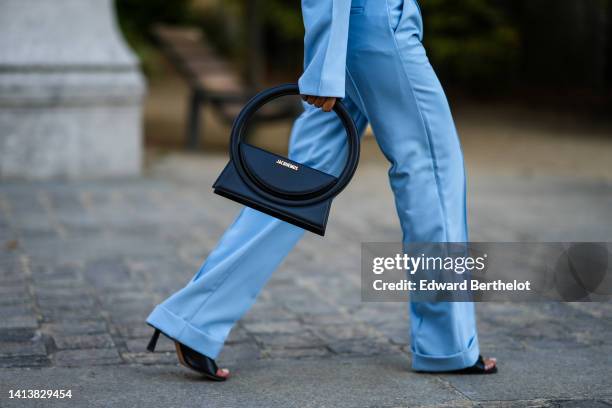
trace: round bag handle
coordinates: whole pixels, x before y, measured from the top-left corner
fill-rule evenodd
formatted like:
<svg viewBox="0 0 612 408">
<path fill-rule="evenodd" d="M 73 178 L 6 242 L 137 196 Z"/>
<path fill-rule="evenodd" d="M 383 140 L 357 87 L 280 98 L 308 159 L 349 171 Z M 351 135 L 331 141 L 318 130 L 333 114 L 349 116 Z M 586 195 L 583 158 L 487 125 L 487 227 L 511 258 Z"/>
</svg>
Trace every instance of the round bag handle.
<svg viewBox="0 0 612 408">
<path fill-rule="evenodd" d="M 272 100 L 285 96 L 294 95 L 300 95 L 299 86 L 294 83 L 278 86 L 262 91 L 249 100 L 237 117 L 232 128 L 230 146 L 230 157 L 235 166 L 238 173 L 242 180 L 264 198 L 283 205 L 296 206 L 305 206 L 315 204 L 334 197 L 340 193 L 348 184 L 355 173 L 359 159 L 359 136 L 354 121 L 346 108 L 340 101 L 336 102 L 333 109 L 346 130 L 348 141 L 348 154 L 345 166 L 335 182 L 316 191 L 289 194 L 285 192 L 276 191 L 263 183 L 256 174 L 252 173 L 245 161 L 240 146 L 245 136 L 249 121 L 260 108 Z"/>
</svg>

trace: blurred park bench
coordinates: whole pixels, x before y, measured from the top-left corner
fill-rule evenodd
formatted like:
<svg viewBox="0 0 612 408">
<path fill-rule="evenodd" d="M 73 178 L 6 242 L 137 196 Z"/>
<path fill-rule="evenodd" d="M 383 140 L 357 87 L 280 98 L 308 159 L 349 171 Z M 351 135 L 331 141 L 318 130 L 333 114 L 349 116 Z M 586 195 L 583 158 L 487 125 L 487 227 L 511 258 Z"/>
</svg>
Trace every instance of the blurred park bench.
<svg viewBox="0 0 612 408">
<path fill-rule="evenodd" d="M 183 77 L 187 82 L 191 90 L 189 105 L 186 134 L 186 144 L 188 148 L 193 149 L 199 145 L 200 130 L 202 126 L 201 109 L 207 105 L 211 106 L 223 121 L 230 124 L 238 114 L 243 105 L 256 91 L 241 78 L 228 61 L 214 51 L 199 28 L 159 25 L 154 28 L 154 33 L 164 51 Z M 261 110 L 253 120 L 257 122 L 268 121 L 285 120 L 296 115 L 300 108 L 296 103 L 268 104 Z"/>
</svg>

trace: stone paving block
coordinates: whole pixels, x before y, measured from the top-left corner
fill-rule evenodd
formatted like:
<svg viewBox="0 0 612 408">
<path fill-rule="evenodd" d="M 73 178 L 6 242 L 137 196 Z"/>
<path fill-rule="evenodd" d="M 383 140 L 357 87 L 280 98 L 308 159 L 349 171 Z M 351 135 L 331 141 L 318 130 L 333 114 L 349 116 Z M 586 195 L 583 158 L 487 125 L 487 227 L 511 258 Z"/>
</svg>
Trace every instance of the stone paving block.
<svg viewBox="0 0 612 408">
<path fill-rule="evenodd" d="M 496 326 L 489 321 L 483 319 L 478 321 L 479 339 L 479 343 L 482 350 L 488 353 L 494 352 L 497 350 L 514 350 L 521 351 L 526 349 L 528 342 L 525 338 L 519 338 L 514 335 L 514 330 L 503 326 Z"/>
<path fill-rule="evenodd" d="M 42 309 L 42 318 L 45 323 L 49 323 L 79 321 L 87 321 L 96 320 L 101 318 L 100 310 L 96 308 L 86 309 L 71 308 L 69 309 Z"/>
<path fill-rule="evenodd" d="M 326 341 L 347 340 L 364 340 L 370 338 L 376 338 L 380 337 L 380 333 L 371 328 L 362 325 L 349 324 L 345 325 L 328 325 L 315 328 L 314 331 L 317 335 Z"/>
<path fill-rule="evenodd" d="M 290 359 L 257 360 L 229 365 L 233 375 L 231 381 L 221 384 L 204 381 L 195 373 L 175 365 L 125 365 L 120 369 L 110 366 L 100 366 L 76 368 L 47 368 L 25 372 L 18 370 L 0 370 L 0 381 L 7 388 L 39 388 L 41 384 L 53 389 L 73 389 L 73 398 L 69 404 L 79 406 L 103 406 L 107 408 L 134 406 L 174 406 L 184 408 L 219 407 L 313 408 L 326 407 L 342 408 L 371 407 L 432 407 L 436 406 L 459 407 L 468 400 L 459 393 L 442 385 L 434 378 L 411 373 L 407 365 L 391 357 L 331 359 Z M 24 403 L 5 400 L 6 408 L 19 407 Z"/>
<path fill-rule="evenodd" d="M 153 300 L 149 300 L 121 302 L 107 302 L 103 300 L 101 301 L 103 309 L 116 321 L 135 320 L 145 320 L 148 315 L 155 307 L 155 303 Z"/>
<path fill-rule="evenodd" d="M 585 313 L 589 314 L 593 317 L 597 319 L 602 319 L 602 321 L 612 323 L 612 302 L 605 303 L 573 303 L 568 306 L 573 307 Z"/>
<path fill-rule="evenodd" d="M 87 294 L 82 294 L 84 288 L 85 282 L 81 279 L 47 277 L 40 279 L 38 279 L 32 283 L 32 288 L 35 295 L 40 292 L 41 294 L 45 291 L 58 291 L 63 290 L 68 293 L 73 292 L 73 294 L 68 296 L 87 296 Z"/>
<path fill-rule="evenodd" d="M 470 407 L 471 406 L 477 408 L 544 408 L 557 408 L 559 405 L 555 402 L 542 399 L 538 399 L 534 400 L 528 400 L 522 401 L 518 400 L 510 401 L 489 401 L 477 403 L 471 403 Z"/>
<path fill-rule="evenodd" d="M 33 225 L 19 225 L 18 228 L 21 243 L 23 248 L 28 248 L 31 242 L 36 241 L 46 240 L 48 242 L 59 240 L 61 237 L 57 230 L 51 225 L 45 226 L 41 226 L 38 221 L 32 220 Z"/>
<path fill-rule="evenodd" d="M 284 334 L 291 333 L 299 333 L 305 330 L 304 326 L 297 321 L 287 320 L 289 321 L 283 321 L 269 322 L 245 323 L 244 327 L 248 332 L 258 334 L 265 334 L 280 333 Z"/>
<path fill-rule="evenodd" d="M 121 353 L 121 357 L 125 362 L 133 364 L 152 365 L 178 365 L 179 363 L 175 351 L 168 351 L 166 352 L 157 352 L 153 353 L 147 352 L 137 352 L 139 353 L 127 352 Z"/>
<path fill-rule="evenodd" d="M 531 348 L 536 348 L 547 349 L 552 347 L 557 348 L 578 348 L 595 345 L 610 343 L 609 337 L 602 337 L 598 338 L 592 334 L 598 330 L 594 326 L 589 332 L 576 330 L 569 328 L 562 322 L 554 320 L 547 321 L 540 321 L 524 325 L 523 327 L 513 330 L 513 339 L 517 340 Z"/>
<path fill-rule="evenodd" d="M 401 322 L 405 320 L 408 306 L 404 303 L 362 303 L 358 308 L 349 311 L 350 317 L 365 324 L 378 325 L 376 324 L 385 325 L 397 322 Z"/>
<path fill-rule="evenodd" d="M 59 217 L 59 221 L 61 222 L 64 229 L 69 237 L 74 237 L 80 239 L 90 239 L 99 235 L 102 229 L 97 219 L 89 219 L 89 217 L 75 217 L 71 216 L 69 217 Z"/>
<path fill-rule="evenodd" d="M 126 346 L 129 352 L 136 353 L 145 353 L 150 338 L 140 338 L 138 339 L 129 339 L 125 341 Z M 163 335 L 161 335 L 156 346 L 156 351 L 163 352 L 175 352 L 175 347 L 174 342 Z"/>
<path fill-rule="evenodd" d="M 0 286 L 13 287 L 27 287 L 28 283 L 23 275 L 19 271 L 19 275 L 5 276 L 0 276 Z M 0 303 L 3 296 L 11 296 L 11 293 L 7 293 L 7 294 L 0 297 Z"/>
<path fill-rule="evenodd" d="M 298 319 L 306 325 L 310 327 L 310 326 L 329 325 L 335 324 L 340 325 L 351 324 L 352 320 L 351 316 L 337 311 L 336 312 L 324 315 L 316 314 L 303 313 L 299 314 Z"/>
<path fill-rule="evenodd" d="M 67 335 L 82 335 L 106 333 L 108 330 L 106 322 L 102 320 L 95 321 L 67 321 L 59 323 L 44 323 L 41 328 L 42 331 L 46 333 L 66 336 Z"/>
<path fill-rule="evenodd" d="M 35 367 L 43 367 L 51 365 L 51 362 L 47 356 L 37 355 L 32 356 L 28 355 L 26 356 L 14 356 L 0 357 L 0 368 L 12 368 L 21 367 L 29 369 Z"/>
<path fill-rule="evenodd" d="M 254 342 L 249 343 L 231 344 L 225 345 L 218 359 L 220 364 L 227 364 L 234 363 L 238 365 L 247 361 L 256 360 L 262 356 L 261 351 Z"/>
<path fill-rule="evenodd" d="M 6 294 L 0 297 L 0 307 L 5 307 L 20 306 L 24 307 L 32 304 L 32 300 L 29 293 L 22 293 L 18 292 L 11 294 Z"/>
<path fill-rule="evenodd" d="M 38 328 L 39 324 L 36 316 L 32 315 L 22 315 L 20 316 L 6 316 L 0 319 L 0 331 L 6 330 L 21 329 L 34 329 Z"/>
<path fill-rule="evenodd" d="M 382 336 L 388 339 L 392 344 L 401 346 L 409 344 L 410 340 L 410 332 L 409 323 L 402 321 L 403 322 L 391 323 L 385 325 L 376 327 L 375 330 Z"/>
<path fill-rule="evenodd" d="M 75 264 L 36 264 L 32 263 L 30 266 L 31 273 L 34 279 L 41 279 L 45 277 L 52 277 L 60 279 L 71 279 L 75 280 L 80 278 L 80 270 L 79 265 Z"/>
<path fill-rule="evenodd" d="M 298 334 L 282 334 L 278 333 L 274 334 L 255 334 L 254 336 L 258 343 L 259 343 L 266 348 L 303 348 L 320 347 L 325 345 L 324 341 L 310 332 L 306 331 Z"/>
<path fill-rule="evenodd" d="M 246 323 L 250 322 L 269 321 L 282 321 L 293 320 L 295 317 L 295 315 L 289 312 L 279 305 L 271 305 L 263 303 L 263 301 L 260 305 L 257 301 L 255 304 L 247 313 L 243 318 L 242 321 Z"/>
<path fill-rule="evenodd" d="M 104 295 L 102 299 L 101 299 L 103 303 L 108 304 L 114 304 L 121 303 L 119 304 L 131 303 L 142 304 L 140 303 L 152 304 L 152 297 L 150 293 L 146 293 L 141 290 L 139 291 L 125 291 L 119 290 L 110 292 Z"/>
<path fill-rule="evenodd" d="M 229 336 L 226 340 L 226 344 L 231 344 L 240 343 L 253 340 L 247 331 L 240 325 L 236 326 L 230 332 Z"/>
<path fill-rule="evenodd" d="M 472 381 L 459 375 L 442 375 L 443 379 L 466 396 L 476 401 L 485 400 L 512 400 L 551 399 L 612 399 L 612 379 L 610 372 L 612 350 L 609 346 L 598 348 L 594 347 L 559 351 L 555 348 L 531 350 L 522 352 L 497 350 L 495 354 L 500 368 L 497 375 L 483 376 L 480 381 Z"/>
<path fill-rule="evenodd" d="M 327 302 L 321 301 L 311 298 L 307 299 L 294 299 L 288 300 L 283 304 L 286 308 L 288 310 L 293 313 L 298 314 L 306 313 L 311 315 L 315 314 L 322 315 L 333 313 L 337 310 L 337 306 L 335 306 Z"/>
<path fill-rule="evenodd" d="M 97 287 L 102 288 L 114 287 L 121 288 L 123 283 L 128 282 L 130 278 L 127 267 L 122 260 L 112 259 L 104 259 L 88 263 L 85 267 L 84 274 L 87 280 Z"/>
<path fill-rule="evenodd" d="M 384 354 L 397 354 L 399 359 L 403 353 L 399 347 L 392 344 L 385 339 L 380 338 L 378 339 L 351 339 L 330 341 L 327 345 L 330 350 L 336 354 L 345 355 L 368 356 Z"/>
<path fill-rule="evenodd" d="M 19 356 L 46 356 L 46 350 L 44 342 L 39 337 L 38 339 L 34 338 L 27 341 L 17 342 L 0 342 L 0 357 Z"/>
<path fill-rule="evenodd" d="M 469 407 L 484 408 L 564 408 L 568 407 L 573 408 L 610 408 L 609 401 L 593 399 L 565 399 L 561 400 L 555 399 L 534 399 L 531 400 L 492 401 L 478 402 L 470 403 Z"/>
<path fill-rule="evenodd" d="M 580 400 L 563 400 L 551 401 L 555 407 L 564 408 L 609 408 L 610 406 L 606 401 L 602 400 L 586 399 Z"/>
<path fill-rule="evenodd" d="M 48 298 L 73 298 L 90 297 L 92 296 L 92 292 L 91 288 L 86 287 L 85 282 L 81 279 L 76 280 L 58 280 L 65 285 L 51 284 L 53 285 L 41 284 L 33 284 L 33 290 L 35 297 L 39 299 Z"/>
<path fill-rule="evenodd" d="M 45 192 L 50 205 L 58 214 L 67 213 L 67 214 L 84 211 L 83 203 L 80 199 L 77 191 L 56 190 L 48 189 Z"/>
<path fill-rule="evenodd" d="M 11 342 L 26 342 L 31 341 L 31 339 L 38 335 L 39 331 L 35 328 L 11 328 L 7 329 L 0 329 L 0 341 Z"/>
<path fill-rule="evenodd" d="M 70 349 L 88 349 L 111 348 L 115 346 L 113 341 L 110 335 L 102 333 L 103 334 L 92 334 L 70 335 L 54 334 L 53 338 L 55 345 L 59 350 Z"/>
<path fill-rule="evenodd" d="M 7 295 L 28 295 L 27 284 L 24 279 L 23 281 L 16 281 L 12 283 L 2 283 L 0 286 L 0 297 Z"/>
<path fill-rule="evenodd" d="M 325 347 L 314 347 L 312 348 L 286 349 L 287 348 L 266 348 L 261 351 L 262 358 L 277 359 L 290 359 L 313 358 L 326 358 L 332 355 L 331 351 Z"/>
<path fill-rule="evenodd" d="M 151 307 L 144 307 L 137 310 L 127 310 L 115 309 L 111 311 L 108 311 L 111 320 L 114 325 L 123 324 L 131 324 L 135 325 L 140 323 L 145 322 L 147 317 L 153 308 Z"/>
<path fill-rule="evenodd" d="M 0 305 L 0 320 L 6 317 L 27 316 L 34 316 L 35 314 L 32 304 L 24 303 L 8 305 Z"/>
<path fill-rule="evenodd" d="M 114 322 L 113 326 L 120 336 L 127 338 L 140 338 L 150 336 L 153 334 L 153 328 L 146 324 L 144 320 L 134 323 L 128 323 Z"/>
<path fill-rule="evenodd" d="M 66 367 L 85 367 L 95 365 L 103 365 L 120 364 L 122 361 L 117 351 L 112 348 L 107 348 L 105 349 L 92 349 L 64 350 L 55 352 L 52 356 L 53 361 L 57 366 Z"/>
<path fill-rule="evenodd" d="M 97 307 L 97 301 L 90 296 L 36 296 L 38 307 L 43 310 L 65 311 L 78 310 L 91 310 Z"/>
<path fill-rule="evenodd" d="M 23 274 L 22 267 L 19 260 L 15 259 L 0 265 L 0 282 L 3 285 L 11 286 L 25 283 L 25 277 Z"/>
</svg>

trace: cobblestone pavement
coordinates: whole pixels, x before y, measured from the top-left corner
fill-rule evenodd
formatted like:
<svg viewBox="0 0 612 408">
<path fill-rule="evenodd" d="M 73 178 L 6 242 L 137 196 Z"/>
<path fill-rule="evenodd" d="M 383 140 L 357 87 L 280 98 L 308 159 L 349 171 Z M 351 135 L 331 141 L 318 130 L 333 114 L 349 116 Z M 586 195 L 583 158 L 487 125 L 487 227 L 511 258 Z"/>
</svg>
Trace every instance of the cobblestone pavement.
<svg viewBox="0 0 612 408">
<path fill-rule="evenodd" d="M 202 382 L 177 366 L 172 344 L 162 338 L 158 354 L 144 352 L 150 329 L 143 322 L 152 307 L 188 281 L 240 207 L 212 194 L 210 185 L 225 162 L 222 157 L 171 156 L 156 163 L 146 178 L 121 181 L 65 183 L 7 183 L 0 185 L 0 387 L 0 406 L 29 406 L 23 401 L 7 400 L 8 388 L 73 388 L 74 402 L 90 406 L 140 406 L 146 403 L 173 406 L 515 406 L 612 407 L 612 304 L 483 304 L 478 307 L 482 350 L 500 358 L 501 373 L 487 378 L 416 374 L 409 370 L 407 316 L 405 303 L 361 303 L 359 273 L 360 241 L 397 241 L 400 237 L 391 196 L 385 180 L 385 165 L 363 162 L 354 183 L 335 203 L 325 239 L 309 234 L 275 274 L 249 314 L 234 329 L 219 361 L 235 370 L 233 380 L 221 385 Z M 473 240 L 608 241 L 612 235 L 612 186 L 603 182 L 536 177 L 476 175 L 470 181 L 471 236 Z"/>
</svg>

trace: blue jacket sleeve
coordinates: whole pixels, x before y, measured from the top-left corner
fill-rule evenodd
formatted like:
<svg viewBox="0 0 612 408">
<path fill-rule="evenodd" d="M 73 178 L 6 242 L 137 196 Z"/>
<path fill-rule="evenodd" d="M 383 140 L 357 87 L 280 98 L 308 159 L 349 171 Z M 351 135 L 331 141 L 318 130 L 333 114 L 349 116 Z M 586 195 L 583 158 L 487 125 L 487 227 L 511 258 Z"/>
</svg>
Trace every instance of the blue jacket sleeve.
<svg viewBox="0 0 612 408">
<path fill-rule="evenodd" d="M 351 4 L 351 0 L 302 0 L 302 12 L 305 29 L 304 46 L 304 71 L 299 80 L 299 86 L 301 94 L 343 98 L 345 94 L 345 79 L 348 32 Z"/>
</svg>

